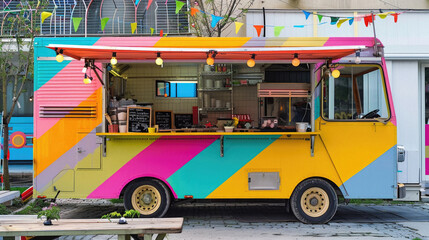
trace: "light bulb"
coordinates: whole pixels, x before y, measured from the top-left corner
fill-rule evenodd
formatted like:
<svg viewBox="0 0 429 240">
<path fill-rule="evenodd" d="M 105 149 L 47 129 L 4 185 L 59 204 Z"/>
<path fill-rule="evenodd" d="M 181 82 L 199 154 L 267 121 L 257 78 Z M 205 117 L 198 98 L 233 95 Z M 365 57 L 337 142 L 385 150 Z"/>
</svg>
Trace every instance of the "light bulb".
<svg viewBox="0 0 429 240">
<path fill-rule="evenodd" d="M 82 69 L 82 73 L 86 73 L 87 69 L 87 67 L 85 67 Z"/>
<path fill-rule="evenodd" d="M 355 59 L 355 63 L 358 64 L 362 63 L 361 62 L 361 59 L 358 55 Z"/>
<path fill-rule="evenodd" d="M 161 57 L 157 57 L 155 62 L 157 66 L 158 64 L 160 67 L 163 63 L 163 59 Z"/>
<path fill-rule="evenodd" d="M 255 54 L 252 54 L 251 57 L 247 62 L 247 66 L 251 68 L 255 66 Z"/>
<path fill-rule="evenodd" d="M 93 81 L 92 80 L 91 78 L 86 75 L 88 74 L 85 74 L 84 81 L 83 79 L 84 84 L 89 84 Z"/>
<path fill-rule="evenodd" d="M 117 64 L 117 60 L 116 57 L 112 57 L 110 61 L 111 65 L 116 65 Z"/>
<path fill-rule="evenodd" d="M 207 65 L 214 65 L 214 59 L 211 55 L 210 57 L 208 57 L 206 61 Z"/>
<path fill-rule="evenodd" d="M 332 77 L 337 78 L 340 76 L 340 71 L 336 69 L 332 71 Z"/>
<path fill-rule="evenodd" d="M 64 57 L 60 52 L 56 57 L 56 61 L 60 63 L 63 62 L 64 58 Z"/>
<path fill-rule="evenodd" d="M 300 61 L 298 57 L 298 55 L 296 52 L 294 55 L 294 59 L 292 60 L 292 64 L 294 67 L 298 67 L 300 65 Z"/>
</svg>

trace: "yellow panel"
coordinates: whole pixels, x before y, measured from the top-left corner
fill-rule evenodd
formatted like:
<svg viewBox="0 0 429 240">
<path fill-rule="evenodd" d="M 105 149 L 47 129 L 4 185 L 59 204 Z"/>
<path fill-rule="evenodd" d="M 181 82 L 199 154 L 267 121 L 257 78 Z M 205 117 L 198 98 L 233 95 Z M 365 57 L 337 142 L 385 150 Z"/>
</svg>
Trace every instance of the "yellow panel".
<svg viewBox="0 0 429 240">
<path fill-rule="evenodd" d="M 297 37 L 289 37 L 285 43 L 281 46 L 286 47 L 315 47 L 324 46 L 324 45 L 329 38 L 327 37 L 317 37 L 313 38 Z"/>
<path fill-rule="evenodd" d="M 425 146 L 425 158 L 429 158 L 429 146 Z"/>
<path fill-rule="evenodd" d="M 73 192 L 74 190 L 75 178 L 73 169 L 63 169 L 52 181 L 52 188 L 49 190 L 56 192 L 56 191 L 67 192 Z"/>
<path fill-rule="evenodd" d="M 204 38 L 198 37 L 179 37 L 174 39 L 168 38 L 162 38 L 153 46 L 156 47 L 189 48 L 226 48 L 241 47 L 251 39 L 250 37 L 228 37 L 224 38 L 208 37 Z"/>
<path fill-rule="evenodd" d="M 295 139 L 284 136 L 277 140 L 268 147 L 242 168 L 208 196 L 210 198 L 289 198 L 296 185 L 304 179 L 316 176 L 327 178 L 331 180 L 339 186 L 342 184 L 332 165 L 330 160 L 321 142 L 319 137 L 316 137 L 315 146 L 315 157 L 311 157 L 310 146 L 310 141 L 304 138 Z M 280 178 L 280 190 L 248 190 L 248 172 L 279 172 Z"/>
</svg>

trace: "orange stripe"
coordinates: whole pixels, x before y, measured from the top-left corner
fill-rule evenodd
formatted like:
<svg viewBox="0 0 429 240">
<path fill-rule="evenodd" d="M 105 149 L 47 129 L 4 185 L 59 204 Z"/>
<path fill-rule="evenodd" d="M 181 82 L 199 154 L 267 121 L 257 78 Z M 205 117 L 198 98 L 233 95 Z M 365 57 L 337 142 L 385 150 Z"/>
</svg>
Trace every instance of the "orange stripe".
<svg viewBox="0 0 429 240">
<path fill-rule="evenodd" d="M 101 114 L 102 112 L 102 105 L 97 103 L 97 118 L 62 118 L 57 123 L 38 139 L 34 139 L 34 178 L 38 175 L 61 156 L 68 151 L 80 141 L 84 137 L 84 134 L 76 134 L 80 132 L 89 132 L 91 131 L 102 122 Z M 100 104 L 101 100 L 101 94 L 103 89 L 101 87 L 84 101 L 79 104 L 79 106 L 86 106 L 94 103 L 94 97 Z"/>
</svg>

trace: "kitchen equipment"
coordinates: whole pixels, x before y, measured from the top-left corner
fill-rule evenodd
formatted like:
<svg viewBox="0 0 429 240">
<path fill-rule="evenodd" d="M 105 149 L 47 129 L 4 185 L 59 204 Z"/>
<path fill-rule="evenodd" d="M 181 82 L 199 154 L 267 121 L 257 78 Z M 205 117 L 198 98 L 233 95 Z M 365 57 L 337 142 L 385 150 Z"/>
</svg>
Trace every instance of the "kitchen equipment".
<svg viewBox="0 0 429 240">
<path fill-rule="evenodd" d="M 211 70 L 211 66 L 209 65 L 204 65 L 204 72 L 210 72 Z"/>
<path fill-rule="evenodd" d="M 118 119 L 119 121 L 123 121 L 126 120 L 127 112 L 127 108 L 125 107 L 121 107 L 119 108 L 118 109 Z"/>
<path fill-rule="evenodd" d="M 226 102 L 225 106 L 226 108 L 230 108 L 231 107 L 231 103 L 230 102 Z"/>
<path fill-rule="evenodd" d="M 211 104 L 210 99 L 210 95 L 208 93 L 204 93 L 204 106 L 205 108 L 209 108 L 210 106 L 210 102 Z"/>
<path fill-rule="evenodd" d="M 218 100 L 216 100 L 215 104 L 216 108 L 221 108 L 222 106 L 222 102 L 219 98 Z"/>
<path fill-rule="evenodd" d="M 216 99 L 215 98 L 211 98 L 211 107 L 214 107 L 212 108 L 216 107 Z"/>
<path fill-rule="evenodd" d="M 308 127 L 308 123 L 306 122 L 296 122 L 296 128 L 297 132 L 306 132 Z"/>
<path fill-rule="evenodd" d="M 127 131 L 127 121 L 119 121 L 119 132 L 122 133 L 126 133 Z"/>
<path fill-rule="evenodd" d="M 213 88 L 213 84 L 214 80 L 210 79 L 206 79 L 205 82 L 205 88 L 208 89 L 212 89 Z"/>
<path fill-rule="evenodd" d="M 215 83 L 215 89 L 219 89 L 223 87 L 223 81 L 221 80 L 216 80 Z"/>
</svg>

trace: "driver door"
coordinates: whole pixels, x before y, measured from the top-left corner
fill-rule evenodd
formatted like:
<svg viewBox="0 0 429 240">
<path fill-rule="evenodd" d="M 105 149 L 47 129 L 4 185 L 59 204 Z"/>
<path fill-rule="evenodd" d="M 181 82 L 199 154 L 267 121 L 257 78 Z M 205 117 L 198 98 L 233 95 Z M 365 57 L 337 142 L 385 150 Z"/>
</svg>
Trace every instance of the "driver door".
<svg viewBox="0 0 429 240">
<path fill-rule="evenodd" d="M 336 68 L 342 73 L 337 79 L 330 76 L 325 78 L 322 83 L 322 115 L 318 122 L 322 140 L 342 181 L 341 189 L 345 198 L 396 198 L 396 126 L 390 122 L 390 113 L 389 106 L 382 68 L 377 65 L 340 65 Z"/>
</svg>

